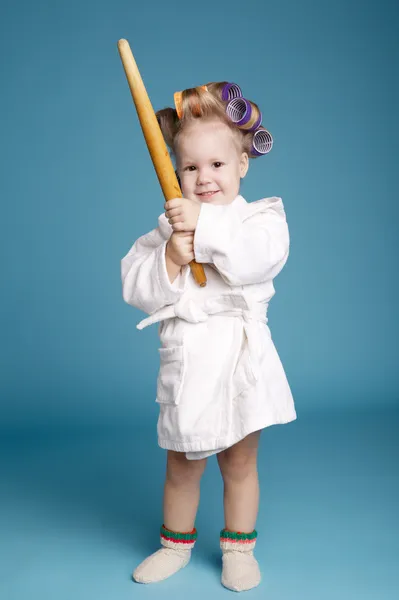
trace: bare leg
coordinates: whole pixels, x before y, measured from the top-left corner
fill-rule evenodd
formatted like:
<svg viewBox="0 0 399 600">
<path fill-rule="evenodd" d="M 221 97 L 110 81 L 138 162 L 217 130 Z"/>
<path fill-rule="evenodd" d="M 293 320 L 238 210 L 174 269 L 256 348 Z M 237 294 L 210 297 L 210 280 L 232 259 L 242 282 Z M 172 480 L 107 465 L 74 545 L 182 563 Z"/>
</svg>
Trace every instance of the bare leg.
<svg viewBox="0 0 399 600">
<path fill-rule="evenodd" d="M 193 460 L 188 460 L 183 452 L 168 451 L 163 504 L 165 527 L 176 532 L 187 532 L 193 530 L 200 497 L 200 481 L 206 466 L 207 459 Z"/>
<path fill-rule="evenodd" d="M 259 565 L 253 554 L 257 534 L 255 527 L 259 504 L 259 485 L 257 467 L 257 454 L 260 430 L 251 434 L 233 446 L 218 454 L 218 461 L 224 482 L 224 500 L 225 528 L 221 534 L 220 543 L 223 554 L 223 565 L 221 581 L 224 586 L 235 591 L 245 591 L 257 586 L 261 580 Z"/>
<path fill-rule="evenodd" d="M 259 504 L 259 484 L 257 468 L 257 455 L 260 431 L 255 431 L 233 446 L 218 454 L 217 458 L 224 482 L 224 500 L 225 528 L 233 531 L 250 532 L 255 528 Z"/>
<path fill-rule="evenodd" d="M 161 548 L 145 559 L 134 571 L 133 578 L 140 583 L 149 583 L 166 579 L 188 564 L 191 556 L 191 550 L 195 544 L 196 534 L 194 530 L 194 525 L 200 497 L 200 480 L 206 465 L 206 459 L 196 460 L 188 460 L 184 453 L 168 451 L 163 503 L 164 507 L 164 521 L 161 536 Z"/>
</svg>

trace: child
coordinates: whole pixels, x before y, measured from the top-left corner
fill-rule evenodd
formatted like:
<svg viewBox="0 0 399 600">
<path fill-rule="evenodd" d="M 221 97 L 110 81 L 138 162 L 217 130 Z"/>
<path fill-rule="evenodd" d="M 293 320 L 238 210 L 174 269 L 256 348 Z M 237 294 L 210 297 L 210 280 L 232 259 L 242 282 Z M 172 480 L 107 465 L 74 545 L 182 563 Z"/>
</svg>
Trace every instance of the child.
<svg viewBox="0 0 399 600">
<path fill-rule="evenodd" d="M 273 280 L 286 264 L 289 252 L 289 234 L 282 199 L 273 197 L 249 203 L 239 194 L 240 180 L 247 174 L 249 158 L 267 154 L 273 142 L 270 133 L 260 125 L 262 117 L 257 105 L 244 99 L 238 85 L 223 82 L 186 90 L 175 94 L 175 108 L 162 109 L 156 114 L 164 137 L 174 156 L 183 196 L 166 202 L 165 211 L 158 219 L 158 227 L 137 240 L 121 263 L 124 301 L 151 315 L 138 325 L 138 329 L 159 322 L 160 360 L 156 399 L 160 410 L 157 428 L 159 446 L 168 450 L 163 506 L 164 515 L 160 541 L 161 548 L 144 560 L 134 571 L 133 578 L 142 583 L 161 581 L 188 564 L 197 536 L 195 521 L 200 492 L 200 480 L 209 456 L 216 454 L 224 483 L 224 527 L 220 533 L 220 546 L 222 550 L 222 584 L 231 590 L 240 591 L 251 589 L 260 583 L 261 577 L 258 563 L 253 553 L 257 537 L 255 527 L 259 498 L 257 455 L 260 430 L 274 424 L 296 420 L 293 397 L 268 327 L 267 307 L 274 294 Z M 192 276 L 189 264 L 194 259 L 205 267 L 207 287 L 200 287 Z"/>
</svg>

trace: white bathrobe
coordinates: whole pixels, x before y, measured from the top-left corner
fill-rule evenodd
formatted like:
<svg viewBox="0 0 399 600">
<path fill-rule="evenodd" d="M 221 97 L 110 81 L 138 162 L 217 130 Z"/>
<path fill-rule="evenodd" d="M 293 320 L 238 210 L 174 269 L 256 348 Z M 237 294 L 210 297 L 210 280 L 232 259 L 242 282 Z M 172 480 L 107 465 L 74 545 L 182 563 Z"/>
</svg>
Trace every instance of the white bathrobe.
<svg viewBox="0 0 399 600">
<path fill-rule="evenodd" d="M 296 420 L 296 414 L 291 390 L 268 327 L 267 307 L 275 292 L 273 281 L 287 261 L 289 252 L 289 233 L 282 198 L 272 197 L 249 203 L 240 195 L 229 205 L 202 204 L 194 238 L 195 261 L 204 265 L 208 285 L 202 288 L 194 282 L 189 266 L 185 266 L 175 281 L 171 284 L 166 270 L 165 255 L 166 244 L 173 230 L 164 213 L 158 218 L 158 227 L 137 240 L 121 262 L 123 299 L 129 304 L 151 315 L 136 326 L 140 329 L 158 321 L 160 340 L 160 368 L 158 377 L 156 401 L 160 409 L 157 428 L 159 447 L 187 453 L 187 459 L 200 459 L 224 450 L 253 432 L 271 425 Z"/>
</svg>

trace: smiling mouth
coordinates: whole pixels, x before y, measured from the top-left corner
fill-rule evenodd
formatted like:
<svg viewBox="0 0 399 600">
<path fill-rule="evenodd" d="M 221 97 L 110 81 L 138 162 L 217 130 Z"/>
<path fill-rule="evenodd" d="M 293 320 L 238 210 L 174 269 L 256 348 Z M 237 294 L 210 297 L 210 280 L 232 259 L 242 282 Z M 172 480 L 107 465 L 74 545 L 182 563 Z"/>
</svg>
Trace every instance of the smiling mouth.
<svg viewBox="0 0 399 600">
<path fill-rule="evenodd" d="M 198 193 L 197 195 L 205 198 L 211 197 L 220 191 L 218 190 L 214 191 L 206 192 L 202 193 Z"/>
</svg>

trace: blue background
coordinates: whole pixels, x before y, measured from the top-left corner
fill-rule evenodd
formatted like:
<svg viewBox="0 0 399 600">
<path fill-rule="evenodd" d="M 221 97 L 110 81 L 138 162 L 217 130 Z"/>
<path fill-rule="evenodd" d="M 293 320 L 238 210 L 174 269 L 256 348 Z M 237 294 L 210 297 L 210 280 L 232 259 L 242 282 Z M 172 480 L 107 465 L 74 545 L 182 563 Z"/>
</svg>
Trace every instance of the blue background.
<svg viewBox="0 0 399 600">
<path fill-rule="evenodd" d="M 212 81 L 236 81 L 248 98 L 259 104 L 275 141 L 271 154 L 252 162 L 241 191 L 248 201 L 275 195 L 283 198 L 291 236 L 291 254 L 285 267 L 275 281 L 276 295 L 269 306 L 269 325 L 295 398 L 298 421 L 262 432 L 259 458 L 261 489 L 257 552 L 265 582 L 250 595 L 278 599 L 393 598 L 398 585 L 395 569 L 399 555 L 397 507 L 399 498 L 398 455 L 397 265 L 398 247 L 398 5 L 392 1 L 317 1 L 177 2 L 33 2 L 1 3 L 1 225 L 2 322 L 0 426 L 1 438 L 1 597 L 7 600 L 59 598 L 172 596 L 185 599 L 188 585 L 192 596 L 229 594 L 220 584 L 219 530 L 223 527 L 222 485 L 215 458 L 208 460 L 197 523 L 199 539 L 191 564 L 173 578 L 155 586 L 141 586 L 128 579 L 134 566 L 158 547 L 165 452 L 157 447 L 155 394 L 158 359 L 157 327 L 140 332 L 134 327 L 144 314 L 122 302 L 119 262 L 139 236 L 156 226 L 164 201 L 142 135 L 117 49 L 117 39 L 128 38 L 155 110 L 173 104 L 173 92 Z"/>
</svg>

